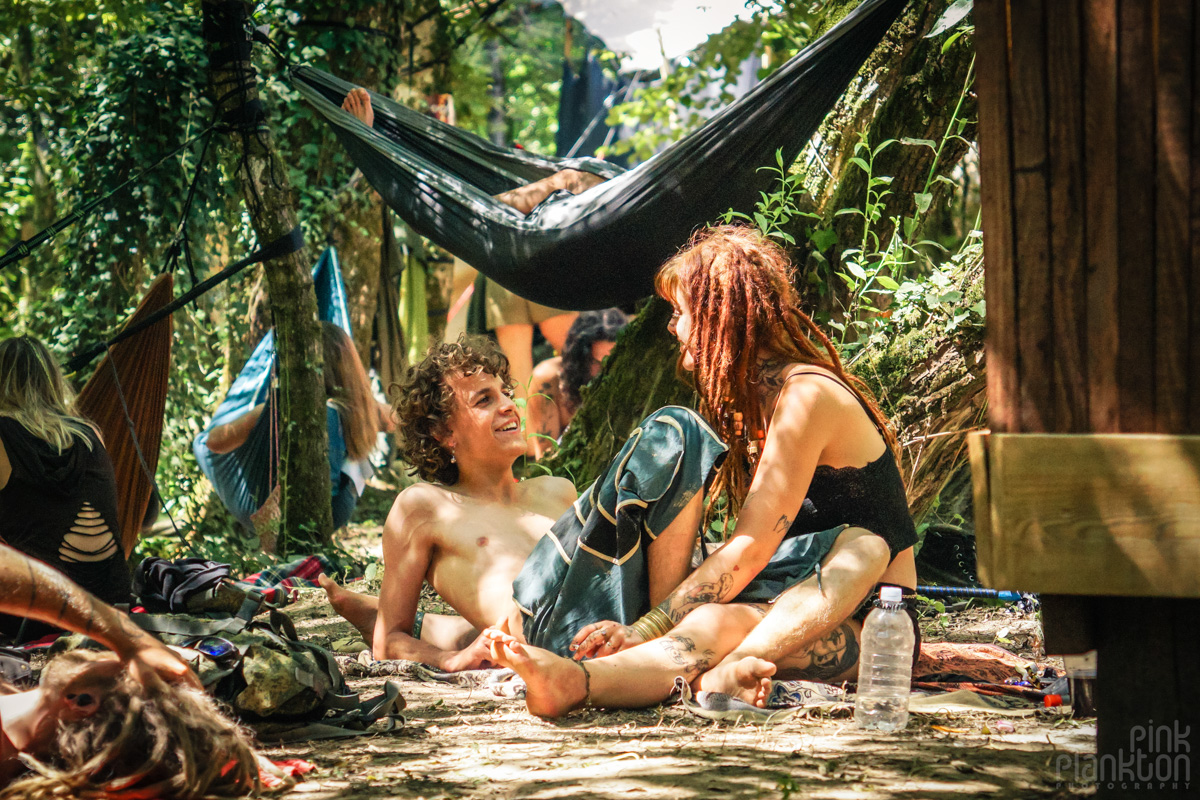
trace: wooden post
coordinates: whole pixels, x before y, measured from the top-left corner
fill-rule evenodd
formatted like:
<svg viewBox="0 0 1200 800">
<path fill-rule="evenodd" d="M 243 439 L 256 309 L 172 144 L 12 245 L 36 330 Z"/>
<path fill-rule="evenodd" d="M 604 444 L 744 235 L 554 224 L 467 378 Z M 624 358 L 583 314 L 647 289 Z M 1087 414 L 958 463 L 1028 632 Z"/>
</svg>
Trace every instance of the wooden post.
<svg viewBox="0 0 1200 800">
<path fill-rule="evenodd" d="M 280 527 L 280 547 L 287 550 L 289 541 L 327 541 L 332 533 L 331 486 L 327 456 L 328 449 L 321 342 L 316 299 L 311 277 L 312 260 L 304 249 L 264 263 L 273 320 L 279 377 Z M 210 78 L 219 114 L 230 126 L 238 176 L 253 228 L 263 245 L 285 235 L 298 225 L 293 191 L 284 168 L 275 153 L 272 134 L 263 121 L 255 68 L 251 62 L 247 4 L 242 0 L 203 0 L 203 32 L 210 58 Z"/>
<path fill-rule="evenodd" d="M 995 433 L 1200 433 L 1200 119 L 1194 87 L 1200 47 L 1196 8 L 1187 0 L 976 0 L 981 177 L 987 290 L 990 425 Z M 1194 631 L 1200 600 L 1175 597 L 1112 597 L 1098 584 L 1091 595 L 1043 595 L 1047 650 L 1054 652 L 1098 651 L 1097 693 L 1099 774 L 1092 773 L 1100 797 L 1194 797 L 1200 776 L 1194 774 L 1200 749 L 1200 685 L 1193 676 L 1200 657 L 1200 639 Z M 1171 753 L 1182 758 L 1161 775 L 1148 773 L 1146 763 Z M 1165 725 L 1185 738 L 1153 738 Z M 1112 571 L 1132 568 L 1128 562 L 1111 564 Z M 992 480 L 992 499 L 1005 488 Z"/>
</svg>

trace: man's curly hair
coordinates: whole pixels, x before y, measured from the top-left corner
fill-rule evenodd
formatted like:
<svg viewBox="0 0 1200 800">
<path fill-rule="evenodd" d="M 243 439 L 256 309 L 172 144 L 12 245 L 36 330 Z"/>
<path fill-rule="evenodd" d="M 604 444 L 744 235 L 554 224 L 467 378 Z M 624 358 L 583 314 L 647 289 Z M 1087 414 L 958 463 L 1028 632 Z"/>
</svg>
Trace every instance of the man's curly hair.
<svg viewBox="0 0 1200 800">
<path fill-rule="evenodd" d="M 483 337 L 463 335 L 456 342 L 444 343 L 432 347 L 421 362 L 407 370 L 403 381 L 391 387 L 401 456 L 423 480 L 452 485 L 458 481 L 458 466 L 451 462 L 451 452 L 435 439 L 435 434 L 444 434 L 448 420 L 453 409 L 454 396 L 445 379 L 453 375 L 469 376 L 483 372 L 499 377 L 506 392 L 513 388 L 508 360 L 495 344 Z"/>
</svg>

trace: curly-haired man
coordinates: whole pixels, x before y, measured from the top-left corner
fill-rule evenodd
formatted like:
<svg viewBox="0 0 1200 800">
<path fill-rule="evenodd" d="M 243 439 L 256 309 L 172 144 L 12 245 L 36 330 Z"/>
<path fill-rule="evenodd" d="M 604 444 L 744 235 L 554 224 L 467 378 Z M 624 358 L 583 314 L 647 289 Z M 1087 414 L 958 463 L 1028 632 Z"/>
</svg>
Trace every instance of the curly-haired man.
<svg viewBox="0 0 1200 800">
<path fill-rule="evenodd" d="M 544 475 L 517 482 L 511 468 L 525 450 L 505 356 L 487 340 L 466 338 L 433 347 L 424 360 L 410 369 L 394 401 L 403 457 L 424 481 L 400 492 L 386 521 L 383 534 L 384 576 L 379 599 L 348 591 L 322 577 L 334 608 L 372 641 L 375 658 L 416 660 L 450 671 L 476 668 L 489 662 L 488 644 L 477 632 L 499 623 L 508 631 L 555 630 L 560 651 L 582 625 L 613 613 L 588 604 L 603 598 L 577 596 L 579 611 L 555 620 L 550 612 L 533 621 L 514 598 L 514 582 L 523 575 L 525 596 L 538 596 L 544 569 L 523 570 L 536 544 L 554 528 L 560 547 L 574 548 L 563 528 L 585 518 L 648 511 L 646 503 L 634 508 L 593 490 L 577 501 L 574 485 L 564 479 Z M 663 507 L 660 517 L 639 516 L 638 530 L 654 530 L 657 535 L 640 553 L 651 600 L 658 603 L 688 574 L 700 516 L 700 479 L 685 493 L 667 486 L 656 493 L 669 502 L 648 504 Z M 684 430 L 705 443 L 690 450 L 705 460 L 690 469 L 667 469 L 667 476 L 706 473 L 725 446 L 699 428 L 694 412 L 677 408 L 661 411 L 644 423 L 646 445 L 660 444 L 656 436 L 677 436 Z M 417 614 L 421 588 L 426 580 L 462 618 Z M 617 459 L 625 475 L 653 445 Z"/>
</svg>

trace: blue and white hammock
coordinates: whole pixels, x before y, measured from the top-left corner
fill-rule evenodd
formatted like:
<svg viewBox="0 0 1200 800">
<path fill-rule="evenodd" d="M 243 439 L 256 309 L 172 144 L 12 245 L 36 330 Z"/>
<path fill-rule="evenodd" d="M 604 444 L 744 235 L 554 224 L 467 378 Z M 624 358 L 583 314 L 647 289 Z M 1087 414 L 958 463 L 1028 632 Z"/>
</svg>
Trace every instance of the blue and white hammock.
<svg viewBox="0 0 1200 800">
<path fill-rule="evenodd" d="M 194 441 L 193 450 L 202 470 L 227 508 L 244 526 L 253 527 L 251 516 L 266 502 L 278 481 L 278 420 L 272 389 L 276 360 L 273 331 L 269 331 L 258 344 L 205 429 Z M 348 460 L 342 424 L 337 410 L 327 404 L 327 425 L 335 528 L 345 525 L 372 469 L 368 462 Z M 313 270 L 319 320 L 332 322 L 351 334 L 346 293 L 335 248 L 327 248 Z M 261 403 L 269 404 L 244 443 L 231 452 L 220 454 L 212 452 L 207 445 L 209 434 L 215 427 L 237 419 Z"/>
</svg>

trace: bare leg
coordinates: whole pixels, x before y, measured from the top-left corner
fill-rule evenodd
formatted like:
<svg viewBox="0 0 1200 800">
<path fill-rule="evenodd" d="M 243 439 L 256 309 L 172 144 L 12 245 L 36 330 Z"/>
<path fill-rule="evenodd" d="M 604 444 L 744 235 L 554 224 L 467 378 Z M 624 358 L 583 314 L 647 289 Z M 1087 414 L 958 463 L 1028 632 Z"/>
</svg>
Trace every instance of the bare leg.
<svg viewBox="0 0 1200 800">
<path fill-rule="evenodd" d="M 652 608 L 664 601 L 669 594 L 677 588 L 692 570 L 691 561 L 703 515 L 703 496 L 698 492 L 695 497 L 685 506 L 671 523 L 647 548 L 647 562 L 649 582 L 649 601 Z"/>
<path fill-rule="evenodd" d="M 532 346 L 533 328 L 531 324 L 499 325 L 495 330 L 499 346 L 509 361 L 510 373 L 514 383 L 514 398 L 527 398 L 533 371 Z M 523 403 L 517 409 L 523 424 L 526 419 L 526 410 Z"/>
<path fill-rule="evenodd" d="M 565 346 L 565 340 L 571 326 L 578 316 L 578 312 L 570 312 L 551 317 L 539 323 L 539 328 L 545 338 L 557 353 L 561 354 Z"/>
<path fill-rule="evenodd" d="M 558 717 L 583 704 L 588 697 L 594 705 L 609 707 L 644 707 L 662 701 L 671 694 L 677 675 L 691 681 L 739 643 L 762 617 L 754 606 L 736 604 L 724 605 L 711 604 L 700 607 L 687 616 L 679 626 L 666 636 L 613 655 L 583 662 L 591 679 L 585 683 L 585 674 L 580 664 L 527 644 L 497 629 L 489 629 L 483 634 L 491 639 L 493 660 L 518 672 L 527 683 L 527 707 L 534 715 Z M 757 695 L 769 690 L 769 680 L 743 669 L 743 675 L 749 685 L 741 691 L 752 691 Z"/>
<path fill-rule="evenodd" d="M 815 575 L 788 590 L 773 604 L 769 613 L 714 669 L 699 678 L 700 689 L 735 694 L 739 691 L 739 662 L 746 658 L 759 658 L 789 670 L 803 669 L 813 678 L 823 680 L 844 679 L 856 675 L 859 651 L 856 625 L 846 621 L 882 575 L 887 565 L 889 550 L 881 538 L 859 528 L 851 528 L 841 533 L 822 566 L 820 587 Z"/>
<path fill-rule="evenodd" d="M 378 611 L 378 597 L 357 593 L 340 586 L 323 574 L 318 577 L 319 584 L 325 591 L 333 609 L 357 629 L 367 643 L 373 641 L 375 623 Z M 479 632 L 463 617 L 437 614 L 426 614 L 422 621 L 420 641 L 447 651 L 463 649 L 476 639 Z"/>
</svg>

